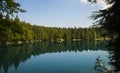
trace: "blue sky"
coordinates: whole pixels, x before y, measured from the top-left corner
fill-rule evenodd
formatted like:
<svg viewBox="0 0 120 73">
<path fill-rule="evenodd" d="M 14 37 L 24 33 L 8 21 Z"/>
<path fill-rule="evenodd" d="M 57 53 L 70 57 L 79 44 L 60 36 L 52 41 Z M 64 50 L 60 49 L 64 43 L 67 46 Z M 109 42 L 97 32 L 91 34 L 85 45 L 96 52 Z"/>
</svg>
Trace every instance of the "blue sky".
<svg viewBox="0 0 120 73">
<path fill-rule="evenodd" d="M 28 23 L 40 25 L 42 26 L 53 27 L 88 27 L 92 25 L 93 21 L 87 18 L 92 14 L 93 11 L 98 11 L 96 10 L 100 9 L 100 5 L 92 5 L 89 3 L 84 2 L 84 0 L 80 1 L 81 0 L 23 0 L 25 1 L 21 0 L 15 0 L 20 3 L 22 8 L 26 9 L 29 12 L 24 13 L 20 13 L 18 14 L 20 19 L 23 21 L 30 22 Z"/>
</svg>

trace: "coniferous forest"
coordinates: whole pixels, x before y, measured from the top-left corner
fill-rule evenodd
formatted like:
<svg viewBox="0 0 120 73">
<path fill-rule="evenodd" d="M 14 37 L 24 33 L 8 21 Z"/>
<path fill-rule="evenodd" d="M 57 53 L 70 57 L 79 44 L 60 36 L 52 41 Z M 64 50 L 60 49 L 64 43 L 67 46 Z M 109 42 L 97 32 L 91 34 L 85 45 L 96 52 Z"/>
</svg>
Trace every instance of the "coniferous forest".
<svg viewBox="0 0 120 73">
<path fill-rule="evenodd" d="M 57 73 L 89 73 L 120 73 L 120 41 L 120 30 L 119 32 L 120 26 L 120 0 L 101 0 L 102 1 L 108 5 L 109 5 L 109 7 L 93 12 L 93 14 L 89 17 L 95 21 L 94 25 L 91 26 L 86 28 L 78 27 L 79 26 L 73 27 L 61 27 L 49 27 L 41 26 L 38 24 L 32 24 L 28 22 L 24 21 L 21 21 L 17 13 L 22 12 L 22 13 L 27 12 L 26 10 L 19 8 L 21 7 L 19 3 L 15 2 L 15 0 L 0 0 L 0 73 L 27 73 L 25 72 L 32 73 Z M 100 0 L 83 0 L 81 0 L 86 2 L 87 1 L 91 3 L 91 4 L 95 3 L 99 3 Z M 54 6 L 54 1 L 51 1 L 51 2 L 54 8 L 57 4 Z M 70 7 L 66 5 L 69 2 L 65 2 L 65 6 Z M 15 44 L 13 45 L 2 45 L 4 44 Z M 102 41 L 100 40 L 110 40 L 108 41 Z M 55 3 L 59 3 L 58 0 L 55 0 L 57 1 Z M 48 0 L 48 4 L 50 3 L 49 0 Z M 47 5 L 46 3 L 45 1 L 45 5 Z M 60 3 L 64 3 L 64 0 L 63 2 Z M 49 4 L 48 7 L 50 6 Z M 82 7 L 81 10 L 83 9 Z M 74 20 L 76 19 L 71 19 Z M 76 42 L 79 41 L 81 42 Z M 34 43 L 29 43 L 32 42 Z M 59 43 L 62 42 L 64 43 Z M 23 43 L 25 44 L 20 44 Z"/>
<path fill-rule="evenodd" d="M 109 36 L 108 35 L 106 30 L 99 27 L 82 28 L 78 27 L 68 28 L 52 27 L 48 27 L 40 26 L 34 24 L 34 25 L 30 23 L 26 23 L 25 21 L 21 21 L 17 15 L 15 16 L 17 17 L 13 17 L 13 15 L 16 15 L 14 14 L 20 12 L 24 13 L 22 12 L 28 12 L 25 10 L 20 8 L 20 4 L 16 2 L 13 0 L 8 0 L 10 1 L 4 0 L 2 0 L 0 3 L 0 10 L 1 8 L 0 13 L 0 43 L 9 43 L 7 44 L 14 43 L 21 43 L 37 41 L 48 41 L 46 40 L 53 41 L 69 41 L 67 40 L 71 41 L 72 39 L 72 41 L 89 40 L 105 40 L 103 39 L 107 40 L 111 37 Z"/>
<path fill-rule="evenodd" d="M 70 40 L 71 42 L 71 40 L 75 41 L 84 40 L 99 40 L 108 39 L 108 36 L 106 35 L 106 31 L 97 27 L 85 28 L 75 28 L 77 27 L 71 28 L 67 28 L 51 27 L 47 27 L 35 25 L 32 25 L 32 24 L 21 21 L 20 20 L 18 16 L 17 16 L 13 19 L 8 15 L 3 18 L 5 19 L 1 19 L 0 22 L 0 37 L 1 43 L 10 42 L 14 43 L 18 43 L 22 42 L 22 43 L 26 42 L 39 41 L 48 41 L 46 40 L 53 41 L 66 41 Z"/>
</svg>

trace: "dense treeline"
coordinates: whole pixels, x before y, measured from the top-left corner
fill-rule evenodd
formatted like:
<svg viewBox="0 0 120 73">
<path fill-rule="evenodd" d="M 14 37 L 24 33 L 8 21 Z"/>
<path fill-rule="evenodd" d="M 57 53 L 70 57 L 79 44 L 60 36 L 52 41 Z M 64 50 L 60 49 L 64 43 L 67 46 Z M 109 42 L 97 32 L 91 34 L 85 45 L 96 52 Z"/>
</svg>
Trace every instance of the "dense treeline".
<svg viewBox="0 0 120 73">
<path fill-rule="evenodd" d="M 0 41 L 3 42 L 16 42 L 20 41 L 25 42 L 37 40 L 41 41 L 45 40 L 43 41 L 47 40 L 54 41 L 59 40 L 57 41 L 66 40 L 92 40 L 101 39 L 106 36 L 105 33 L 107 31 L 103 30 L 102 30 L 98 28 L 75 28 L 77 27 L 73 28 L 65 28 L 51 27 L 47 27 L 35 25 L 32 25 L 29 23 L 24 22 L 20 21 L 20 20 L 17 15 L 14 19 L 10 18 L 10 16 L 8 15 L 6 16 L 0 20 Z"/>
</svg>

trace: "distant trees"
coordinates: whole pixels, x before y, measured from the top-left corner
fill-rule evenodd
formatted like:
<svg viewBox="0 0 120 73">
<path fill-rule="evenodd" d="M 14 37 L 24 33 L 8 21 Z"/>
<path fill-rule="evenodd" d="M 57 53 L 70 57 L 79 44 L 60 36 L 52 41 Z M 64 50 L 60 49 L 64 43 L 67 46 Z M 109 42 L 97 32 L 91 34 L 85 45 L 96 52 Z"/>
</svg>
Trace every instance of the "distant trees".
<svg viewBox="0 0 120 73">
<path fill-rule="evenodd" d="M 49 40 L 53 41 L 58 39 L 71 40 L 75 39 L 76 41 L 76 39 L 89 40 L 96 40 L 96 38 L 101 38 L 102 36 L 100 31 L 96 31 L 100 29 L 99 28 L 95 29 L 96 28 L 75 28 L 77 27 L 73 28 L 63 28 L 51 27 L 47 27 L 35 25 L 31 25 L 30 23 L 25 23 L 27 22 L 20 21 L 19 17 L 17 15 L 15 18 L 11 18 L 12 15 L 14 15 L 14 13 L 23 12 L 25 12 L 25 10 L 20 8 L 20 4 L 16 2 L 13 0 L 0 0 L 0 42 L 4 42 L 9 41 L 16 42 L 21 41 L 23 42 L 37 40 Z"/>
<path fill-rule="evenodd" d="M 3 20 L 1 24 L 0 25 L 0 35 L 1 33 L 0 37 L 1 41 L 20 41 L 18 40 L 22 41 L 31 40 L 33 39 L 33 33 L 31 24 L 23 22 L 20 21 L 17 15 L 15 18 L 15 19 L 10 18 L 9 16 L 5 16 L 5 19 L 1 19 Z"/>
<path fill-rule="evenodd" d="M 3 41 L 7 41 L 20 40 L 20 36 L 19 38 L 20 34 L 21 31 L 19 30 L 21 29 L 20 24 L 21 23 L 18 17 L 17 16 L 14 20 L 11 18 L 9 18 L 15 14 L 13 13 L 23 12 L 27 12 L 25 10 L 20 8 L 20 4 L 16 2 L 13 0 L 0 0 L 0 32 L 1 36 L 0 34 L 0 40 Z"/>
<path fill-rule="evenodd" d="M 51 27 L 47 27 L 35 25 L 32 25 L 29 23 L 24 22 L 20 21 L 18 16 L 17 16 L 13 19 L 8 16 L 10 15 L 5 16 L 5 19 L 1 19 L 3 20 L 2 23 L 1 25 L 0 23 L 0 35 L 1 33 L 0 37 L 1 41 L 9 41 L 16 42 L 20 41 L 24 42 L 28 41 L 39 40 L 46 41 L 44 40 L 56 41 L 59 37 L 59 39 L 63 39 L 67 41 L 68 40 L 78 39 L 81 40 L 81 39 L 84 40 L 96 40 L 98 38 L 103 38 L 103 34 L 101 34 L 105 31 L 98 31 L 101 29 L 97 28 L 75 28 L 77 27 L 73 28 L 63 28 Z M 105 32 L 104 34 L 106 34 Z"/>
</svg>

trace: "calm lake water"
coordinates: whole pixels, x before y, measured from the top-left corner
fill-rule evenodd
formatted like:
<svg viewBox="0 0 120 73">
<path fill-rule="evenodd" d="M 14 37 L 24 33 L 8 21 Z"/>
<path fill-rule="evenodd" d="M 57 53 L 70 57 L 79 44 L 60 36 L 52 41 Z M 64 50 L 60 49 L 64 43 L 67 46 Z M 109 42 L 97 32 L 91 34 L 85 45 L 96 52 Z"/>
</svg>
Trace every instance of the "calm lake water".
<svg viewBox="0 0 120 73">
<path fill-rule="evenodd" d="M 106 48 L 105 50 L 105 42 L 103 41 L 83 41 L 79 42 L 63 42 L 65 43 L 41 42 L 36 43 L 24 44 L 18 45 L 0 46 L 0 73 L 95 73 L 94 67 L 96 60 L 96 59 L 99 55 L 105 62 L 109 62 L 109 58 L 108 57 L 109 53 L 108 52 Z"/>
</svg>

